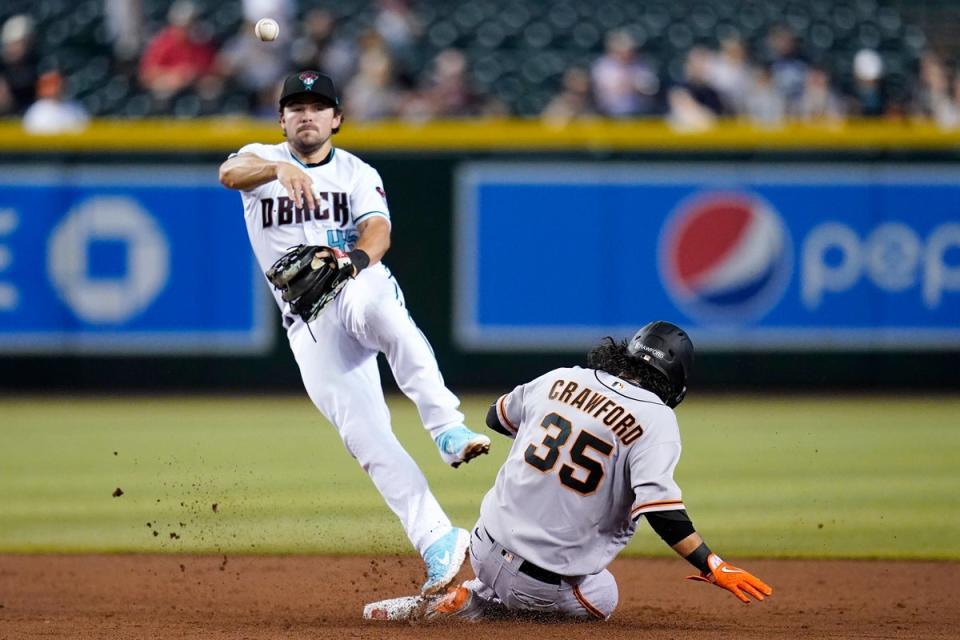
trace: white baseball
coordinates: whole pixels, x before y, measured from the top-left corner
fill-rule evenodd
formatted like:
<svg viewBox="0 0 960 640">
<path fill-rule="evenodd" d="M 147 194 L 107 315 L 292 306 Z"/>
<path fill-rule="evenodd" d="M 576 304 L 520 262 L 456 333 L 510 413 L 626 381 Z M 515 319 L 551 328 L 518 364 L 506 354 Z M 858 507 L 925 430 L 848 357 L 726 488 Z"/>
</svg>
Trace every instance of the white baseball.
<svg viewBox="0 0 960 640">
<path fill-rule="evenodd" d="M 272 41 L 278 38 L 279 32 L 279 25 L 276 20 L 269 18 L 263 18 L 256 23 L 254 30 L 255 34 L 260 41 Z"/>
</svg>

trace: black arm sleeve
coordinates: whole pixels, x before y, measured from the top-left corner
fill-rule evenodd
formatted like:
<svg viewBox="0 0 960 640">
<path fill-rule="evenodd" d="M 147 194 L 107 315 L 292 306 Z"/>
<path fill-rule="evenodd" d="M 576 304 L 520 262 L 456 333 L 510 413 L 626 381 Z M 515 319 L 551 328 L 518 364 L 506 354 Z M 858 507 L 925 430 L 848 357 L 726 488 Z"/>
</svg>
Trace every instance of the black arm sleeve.
<svg viewBox="0 0 960 640">
<path fill-rule="evenodd" d="M 644 514 L 652 529 L 671 547 L 696 531 L 685 509 L 674 510 L 651 512 Z"/>
<path fill-rule="evenodd" d="M 490 406 L 486 416 L 486 425 L 493 430 L 504 435 L 512 438 L 513 434 L 511 433 L 500 423 L 497 411 L 496 402 Z"/>
</svg>

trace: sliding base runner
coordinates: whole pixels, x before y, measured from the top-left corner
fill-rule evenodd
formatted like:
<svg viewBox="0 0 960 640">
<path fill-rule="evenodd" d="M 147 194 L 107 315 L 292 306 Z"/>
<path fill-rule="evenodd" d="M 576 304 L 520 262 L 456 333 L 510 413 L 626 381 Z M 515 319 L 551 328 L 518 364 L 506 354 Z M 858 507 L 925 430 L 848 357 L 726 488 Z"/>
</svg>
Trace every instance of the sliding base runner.
<svg viewBox="0 0 960 640">
<path fill-rule="evenodd" d="M 508 613 L 601 621 L 609 618 L 620 600 L 616 581 L 607 566 L 632 537 L 641 516 L 674 551 L 699 570 L 692 578 L 727 590 L 744 603 L 769 597 L 773 588 L 746 571 L 724 561 L 707 547 L 686 511 L 673 473 L 681 453 L 680 431 L 674 409 L 684 400 L 695 351 L 687 333 L 674 324 L 660 320 L 643 326 L 630 340 L 605 339 L 588 354 L 588 367 L 558 368 L 503 395 L 489 409 L 486 423 L 493 430 L 515 441 L 480 509 L 480 517 L 472 532 L 469 557 L 476 577 L 427 602 L 425 619 L 449 617 L 472 621 Z M 380 616 L 404 615 L 407 603 L 392 603 L 377 610 Z"/>
</svg>

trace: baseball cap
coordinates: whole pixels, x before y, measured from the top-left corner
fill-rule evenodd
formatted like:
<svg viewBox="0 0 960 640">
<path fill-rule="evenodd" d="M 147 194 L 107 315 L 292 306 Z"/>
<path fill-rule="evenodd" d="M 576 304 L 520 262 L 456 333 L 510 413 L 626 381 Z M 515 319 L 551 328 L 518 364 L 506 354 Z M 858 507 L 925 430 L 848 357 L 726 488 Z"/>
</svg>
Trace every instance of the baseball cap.
<svg viewBox="0 0 960 640">
<path fill-rule="evenodd" d="M 340 103 L 333 80 L 329 76 L 313 70 L 305 70 L 285 77 L 279 101 L 281 109 L 291 98 L 301 95 L 312 95 L 324 98 L 336 107 Z"/>
</svg>

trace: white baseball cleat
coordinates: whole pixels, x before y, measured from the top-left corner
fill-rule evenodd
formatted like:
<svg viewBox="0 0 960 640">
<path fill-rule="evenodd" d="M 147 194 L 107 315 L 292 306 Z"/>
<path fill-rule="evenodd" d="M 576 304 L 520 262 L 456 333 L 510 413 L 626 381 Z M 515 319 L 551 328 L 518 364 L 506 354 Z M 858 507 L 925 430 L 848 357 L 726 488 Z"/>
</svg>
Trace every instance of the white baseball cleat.
<svg viewBox="0 0 960 640">
<path fill-rule="evenodd" d="M 444 462 L 456 468 L 474 458 L 489 452 L 491 441 L 489 437 L 471 431 L 464 425 L 457 425 L 450 428 L 435 438 L 435 442 L 440 452 L 441 457 Z"/>
<path fill-rule="evenodd" d="M 453 581 L 465 560 L 470 541 L 470 533 L 460 528 L 452 528 L 450 531 L 427 548 L 423 556 L 427 570 L 427 579 L 420 590 L 423 595 L 431 595 L 439 593 Z"/>
</svg>

